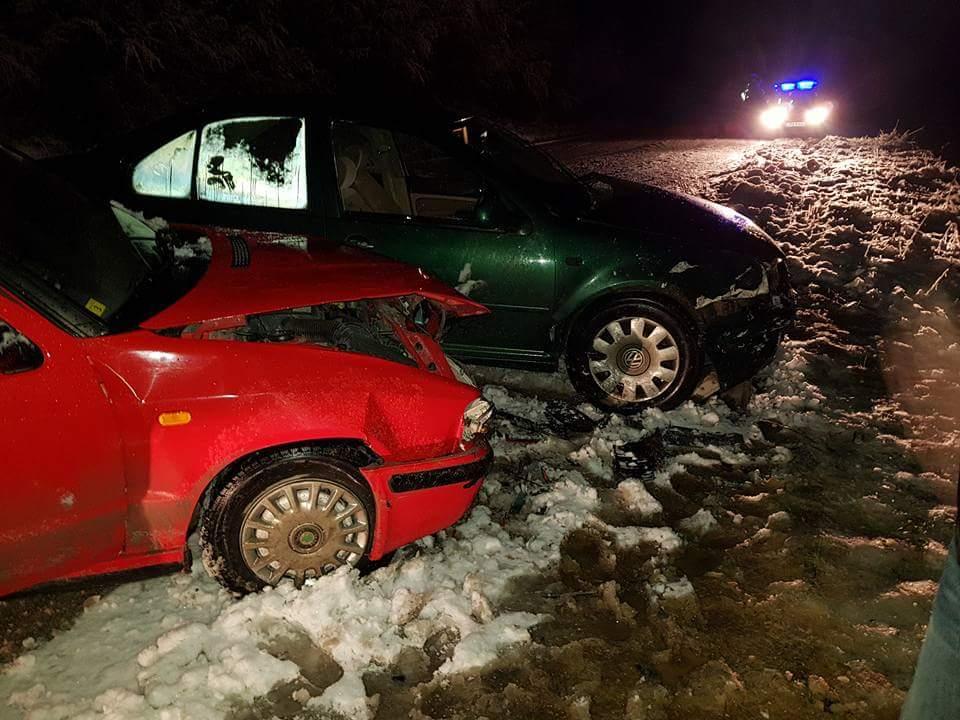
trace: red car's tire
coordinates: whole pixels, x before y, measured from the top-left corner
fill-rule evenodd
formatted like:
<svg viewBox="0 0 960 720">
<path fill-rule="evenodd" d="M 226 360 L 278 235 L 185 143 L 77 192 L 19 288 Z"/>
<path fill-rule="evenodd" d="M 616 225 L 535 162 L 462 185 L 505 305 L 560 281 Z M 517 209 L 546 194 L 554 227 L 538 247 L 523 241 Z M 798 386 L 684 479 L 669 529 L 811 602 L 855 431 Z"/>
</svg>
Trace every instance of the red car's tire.
<svg viewBox="0 0 960 720">
<path fill-rule="evenodd" d="M 580 322 L 573 330 L 568 341 L 566 359 L 569 376 L 574 387 L 596 405 L 609 410 L 630 413 L 653 407 L 668 409 L 676 406 L 689 398 L 695 388 L 703 363 L 703 353 L 694 324 L 680 312 L 664 304 L 648 299 L 633 298 L 609 304 Z"/>
<path fill-rule="evenodd" d="M 319 576 L 344 564 L 356 566 L 364 559 L 372 543 L 375 520 L 375 502 L 369 487 L 356 469 L 341 461 L 324 455 L 322 448 L 305 447 L 283 449 L 246 461 L 209 495 L 202 509 L 199 534 L 203 562 L 210 575 L 235 594 L 247 594 L 290 578 L 298 585 L 308 578 Z"/>
</svg>

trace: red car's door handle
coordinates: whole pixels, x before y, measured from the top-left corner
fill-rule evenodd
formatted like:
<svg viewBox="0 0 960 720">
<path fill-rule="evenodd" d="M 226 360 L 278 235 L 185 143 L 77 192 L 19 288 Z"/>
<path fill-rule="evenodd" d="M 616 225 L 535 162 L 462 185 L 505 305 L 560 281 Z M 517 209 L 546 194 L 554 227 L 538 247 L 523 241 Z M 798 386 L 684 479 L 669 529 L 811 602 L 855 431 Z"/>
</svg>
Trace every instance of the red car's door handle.
<svg viewBox="0 0 960 720">
<path fill-rule="evenodd" d="M 359 235 L 350 235 L 345 240 L 346 244 L 354 247 L 371 250 L 376 246 L 366 237 Z"/>
</svg>

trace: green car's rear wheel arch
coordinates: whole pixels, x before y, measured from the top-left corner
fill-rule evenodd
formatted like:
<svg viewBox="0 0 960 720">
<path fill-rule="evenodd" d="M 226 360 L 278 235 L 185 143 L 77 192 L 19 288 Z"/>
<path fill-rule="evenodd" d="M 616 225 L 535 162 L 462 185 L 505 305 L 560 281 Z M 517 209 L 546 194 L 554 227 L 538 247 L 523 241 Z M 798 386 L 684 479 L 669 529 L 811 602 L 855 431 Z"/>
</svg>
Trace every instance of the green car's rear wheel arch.
<svg viewBox="0 0 960 720">
<path fill-rule="evenodd" d="M 694 325 L 682 312 L 668 305 L 649 299 L 633 298 L 610 303 L 581 318 L 570 334 L 567 347 L 567 367 L 573 385 L 598 406 L 613 410 L 629 412 L 651 407 L 668 408 L 674 407 L 690 397 L 696 385 L 703 362 L 703 354 Z"/>
<path fill-rule="evenodd" d="M 372 493 L 356 469 L 339 460 L 324 456 L 318 448 L 295 448 L 281 450 L 256 459 L 240 467 L 204 504 L 200 526 L 200 542 L 205 566 L 211 575 L 233 592 L 240 594 L 261 589 L 288 579 L 299 585 L 309 578 L 318 577 L 343 565 L 354 566 L 361 564 L 372 542 L 375 517 L 375 505 Z"/>
</svg>

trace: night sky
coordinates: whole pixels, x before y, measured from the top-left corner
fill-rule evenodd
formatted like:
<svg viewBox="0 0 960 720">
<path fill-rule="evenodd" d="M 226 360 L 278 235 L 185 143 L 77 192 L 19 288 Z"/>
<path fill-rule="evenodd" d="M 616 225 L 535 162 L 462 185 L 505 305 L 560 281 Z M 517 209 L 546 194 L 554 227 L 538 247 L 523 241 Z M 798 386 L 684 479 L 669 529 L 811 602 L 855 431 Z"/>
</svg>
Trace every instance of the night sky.
<svg viewBox="0 0 960 720">
<path fill-rule="evenodd" d="M 714 135 L 726 133 L 726 121 L 738 112 L 738 93 L 751 73 L 761 73 L 770 83 L 788 76 L 813 75 L 837 102 L 846 132 L 925 128 L 928 144 L 943 143 L 959 133 L 955 119 L 960 109 L 960 62 L 957 57 L 960 4 L 957 0 L 809 0 L 803 3 L 780 0 L 661 2 L 562 0 L 357 0 L 353 2 L 168 0 L 146 3 L 36 0 L 0 5 L 0 134 L 14 138 L 30 134 L 78 143 L 94 142 L 211 98 L 279 92 L 351 96 L 414 105 L 421 98 L 523 124 L 583 125 L 629 133 L 669 135 Z"/>
</svg>

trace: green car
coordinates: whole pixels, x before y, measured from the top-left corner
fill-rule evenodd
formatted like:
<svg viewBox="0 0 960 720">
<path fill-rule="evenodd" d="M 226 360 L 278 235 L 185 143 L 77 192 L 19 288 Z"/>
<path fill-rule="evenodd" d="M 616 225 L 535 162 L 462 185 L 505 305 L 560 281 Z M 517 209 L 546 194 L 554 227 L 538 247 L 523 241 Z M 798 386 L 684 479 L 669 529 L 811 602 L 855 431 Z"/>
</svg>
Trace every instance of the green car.
<svg viewBox="0 0 960 720">
<path fill-rule="evenodd" d="M 91 152 L 47 161 L 85 188 L 179 225 L 213 225 L 323 238 L 414 264 L 491 308 L 491 315 L 450 325 L 443 342 L 450 355 L 467 362 L 551 371 L 564 362 L 574 386 L 599 406 L 620 410 L 675 406 L 699 390 L 728 388 L 748 379 L 771 359 L 793 315 L 793 297 L 782 252 L 753 222 L 725 207 L 653 187 L 597 175 L 577 177 L 539 149 L 485 120 L 338 109 L 335 102 L 272 99 L 204 108 L 174 118 Z"/>
</svg>

